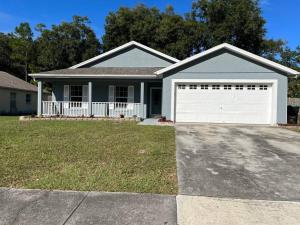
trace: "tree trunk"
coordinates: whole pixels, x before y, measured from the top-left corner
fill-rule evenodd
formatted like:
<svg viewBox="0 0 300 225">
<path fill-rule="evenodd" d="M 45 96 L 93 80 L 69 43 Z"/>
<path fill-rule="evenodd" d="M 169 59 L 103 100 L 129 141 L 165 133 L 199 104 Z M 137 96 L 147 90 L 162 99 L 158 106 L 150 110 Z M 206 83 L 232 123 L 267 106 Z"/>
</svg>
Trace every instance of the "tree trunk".
<svg viewBox="0 0 300 225">
<path fill-rule="evenodd" d="M 28 76 L 27 63 L 25 65 L 25 80 L 27 83 L 28 80 Z"/>
</svg>

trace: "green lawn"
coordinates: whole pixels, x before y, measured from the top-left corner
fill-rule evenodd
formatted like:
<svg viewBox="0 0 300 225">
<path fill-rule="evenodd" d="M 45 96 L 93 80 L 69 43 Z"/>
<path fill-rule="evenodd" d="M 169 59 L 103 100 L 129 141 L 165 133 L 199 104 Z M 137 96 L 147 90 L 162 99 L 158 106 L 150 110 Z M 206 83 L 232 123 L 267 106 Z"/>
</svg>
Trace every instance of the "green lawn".
<svg viewBox="0 0 300 225">
<path fill-rule="evenodd" d="M 177 183 L 175 153 L 175 132 L 173 127 L 139 126 L 134 122 L 98 121 L 18 121 L 18 117 L 0 117 L 0 186 L 6 187 L 76 190 L 111 191 L 122 192 L 143 192 L 173 194 L 177 194 Z"/>
</svg>

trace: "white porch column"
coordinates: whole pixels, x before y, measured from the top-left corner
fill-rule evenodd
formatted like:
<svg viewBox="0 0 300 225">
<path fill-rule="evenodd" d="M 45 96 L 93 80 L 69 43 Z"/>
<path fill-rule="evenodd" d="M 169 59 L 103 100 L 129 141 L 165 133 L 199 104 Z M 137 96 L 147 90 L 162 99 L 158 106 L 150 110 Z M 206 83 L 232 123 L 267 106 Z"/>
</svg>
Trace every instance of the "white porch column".
<svg viewBox="0 0 300 225">
<path fill-rule="evenodd" d="M 146 117 L 146 111 L 144 105 L 144 82 L 141 82 L 140 93 L 140 101 L 142 109 L 142 114 L 145 119 Z"/>
<path fill-rule="evenodd" d="M 140 95 L 140 103 L 143 104 L 144 104 L 144 82 L 141 82 Z"/>
<path fill-rule="evenodd" d="M 37 103 L 37 114 L 38 116 L 42 116 L 42 101 L 43 87 L 42 89 L 43 84 L 42 81 L 38 81 L 38 88 Z"/>
<path fill-rule="evenodd" d="M 90 82 L 92 81 L 88 82 L 88 112 L 89 116 L 92 116 L 92 112 L 93 114 L 92 109 L 92 82 Z"/>
</svg>

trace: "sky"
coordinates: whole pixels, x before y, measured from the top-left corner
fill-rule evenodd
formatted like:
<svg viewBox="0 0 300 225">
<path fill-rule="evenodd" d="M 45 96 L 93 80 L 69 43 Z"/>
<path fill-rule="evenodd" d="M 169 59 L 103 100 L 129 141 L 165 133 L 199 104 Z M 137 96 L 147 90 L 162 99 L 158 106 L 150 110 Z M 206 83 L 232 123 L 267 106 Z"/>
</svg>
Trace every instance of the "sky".
<svg viewBox="0 0 300 225">
<path fill-rule="evenodd" d="M 37 23 L 44 23 L 49 27 L 53 24 L 58 24 L 63 21 L 70 21 L 73 15 L 88 16 L 91 22 L 91 26 L 97 34 L 100 39 L 104 32 L 105 17 L 111 12 L 117 11 L 119 7 L 124 6 L 129 7 L 133 7 L 140 3 L 150 7 L 156 7 L 163 10 L 169 5 L 172 5 L 177 13 L 183 15 L 191 9 L 192 0 L 105 0 L 0 0 L 0 32 L 12 32 L 17 25 L 21 22 L 29 22 L 33 28 Z M 300 44 L 300 0 L 261 0 L 261 6 L 264 17 L 266 21 L 267 37 L 276 39 L 281 38 L 287 41 L 289 47 L 294 48 Z"/>
</svg>

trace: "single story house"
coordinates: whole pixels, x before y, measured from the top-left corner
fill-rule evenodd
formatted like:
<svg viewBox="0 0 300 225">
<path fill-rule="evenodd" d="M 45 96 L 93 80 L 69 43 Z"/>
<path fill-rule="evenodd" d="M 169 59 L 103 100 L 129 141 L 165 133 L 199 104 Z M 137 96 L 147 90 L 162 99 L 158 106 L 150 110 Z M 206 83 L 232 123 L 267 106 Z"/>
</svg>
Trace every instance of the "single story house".
<svg viewBox="0 0 300 225">
<path fill-rule="evenodd" d="M 0 114 L 35 114 L 37 107 L 37 87 L 14 76 L 5 72 L 0 71 Z"/>
<path fill-rule="evenodd" d="M 66 69 L 44 72 L 30 75 L 38 81 L 38 115 L 48 116 L 59 115 L 70 116 L 129 117 L 136 116 L 142 118 L 162 116 L 175 122 L 202 122 L 225 123 L 270 124 L 287 123 L 287 104 L 288 76 L 296 76 L 299 72 L 281 65 L 231 45 L 225 43 L 181 61 L 139 43 L 133 41 L 117 48 Z M 41 96 L 43 82 L 51 82 L 53 87 L 52 101 L 42 101 Z"/>
</svg>

